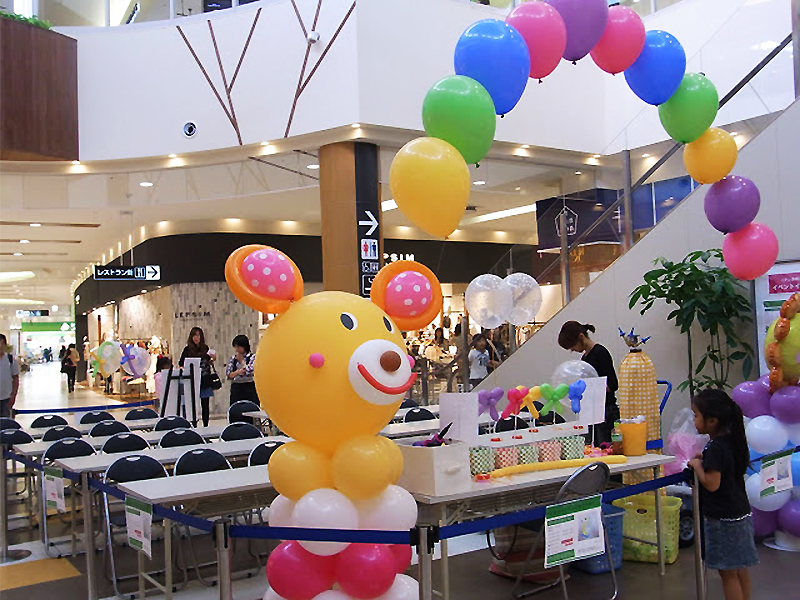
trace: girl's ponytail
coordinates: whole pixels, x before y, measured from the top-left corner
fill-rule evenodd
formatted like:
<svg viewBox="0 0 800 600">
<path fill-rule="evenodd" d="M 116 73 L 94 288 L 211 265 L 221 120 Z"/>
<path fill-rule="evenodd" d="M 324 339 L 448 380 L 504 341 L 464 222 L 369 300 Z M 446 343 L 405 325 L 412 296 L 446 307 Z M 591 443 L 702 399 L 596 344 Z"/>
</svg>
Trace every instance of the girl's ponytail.
<svg viewBox="0 0 800 600">
<path fill-rule="evenodd" d="M 750 454 L 748 444 L 746 437 L 743 414 L 739 405 L 735 403 L 732 399 L 729 399 L 731 413 L 731 417 L 729 426 L 735 452 L 735 467 L 737 476 L 744 477 L 750 460 Z"/>
</svg>

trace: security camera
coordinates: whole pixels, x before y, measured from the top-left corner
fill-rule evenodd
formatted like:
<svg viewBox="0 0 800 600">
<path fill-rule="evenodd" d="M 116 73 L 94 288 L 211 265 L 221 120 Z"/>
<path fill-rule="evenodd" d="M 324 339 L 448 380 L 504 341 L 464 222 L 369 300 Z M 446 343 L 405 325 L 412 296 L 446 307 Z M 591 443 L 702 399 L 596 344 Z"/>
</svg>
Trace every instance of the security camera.
<svg viewBox="0 0 800 600">
<path fill-rule="evenodd" d="M 317 43 L 320 39 L 320 35 L 318 32 L 314 31 L 310 31 L 307 36 L 307 41 L 309 44 L 313 44 Z"/>
<path fill-rule="evenodd" d="M 193 122 L 188 122 L 183 125 L 183 133 L 186 138 L 191 138 L 195 136 L 197 132 L 197 125 Z"/>
</svg>

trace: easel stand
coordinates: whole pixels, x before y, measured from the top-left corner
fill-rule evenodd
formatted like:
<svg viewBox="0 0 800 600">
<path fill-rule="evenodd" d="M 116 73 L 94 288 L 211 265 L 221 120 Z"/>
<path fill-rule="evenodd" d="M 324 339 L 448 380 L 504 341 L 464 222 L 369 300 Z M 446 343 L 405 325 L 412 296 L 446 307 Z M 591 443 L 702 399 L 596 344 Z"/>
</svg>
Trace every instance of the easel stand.
<svg viewBox="0 0 800 600">
<path fill-rule="evenodd" d="M 166 376 L 165 381 L 163 398 L 161 398 L 160 416 L 173 415 L 181 416 L 189 420 L 193 427 L 197 427 L 197 400 L 199 392 L 199 386 L 197 382 L 197 375 L 199 371 L 199 359 L 186 359 L 184 368 L 172 368 Z M 187 395 L 190 400 L 191 410 L 191 419 L 187 415 Z M 176 387 L 172 387 L 174 382 L 178 383 Z M 169 396 L 172 388 L 172 398 Z"/>
</svg>

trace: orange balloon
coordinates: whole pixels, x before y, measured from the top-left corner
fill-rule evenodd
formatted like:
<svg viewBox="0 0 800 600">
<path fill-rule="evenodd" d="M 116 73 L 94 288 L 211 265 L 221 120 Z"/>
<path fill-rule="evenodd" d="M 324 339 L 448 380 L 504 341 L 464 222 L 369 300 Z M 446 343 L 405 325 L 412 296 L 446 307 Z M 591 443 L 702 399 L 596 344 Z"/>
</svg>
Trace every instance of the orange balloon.
<svg viewBox="0 0 800 600">
<path fill-rule="evenodd" d="M 382 438 L 377 436 L 361 435 L 345 441 L 335 452 L 332 462 L 332 469 L 334 485 L 337 490 L 352 500 L 361 500 L 374 497 L 383 492 L 391 482 L 397 471 L 396 456 L 391 453 Z"/>
<path fill-rule="evenodd" d="M 278 493 L 294 501 L 300 500 L 306 493 L 319 488 L 333 488 L 333 481 L 331 475 L 331 461 L 329 456 L 314 448 L 300 442 L 290 442 L 279 447 L 271 456 L 268 470 L 270 482 Z"/>
<path fill-rule="evenodd" d="M 731 172 L 736 163 L 738 155 L 738 149 L 735 141 L 729 133 L 723 130 L 711 127 L 696 140 L 686 145 L 684 151 L 684 163 L 688 173 L 694 180 L 704 184 L 710 184 L 721 180 Z"/>
<path fill-rule="evenodd" d="M 384 447 L 386 452 L 390 455 L 392 463 L 392 468 L 391 483 L 395 485 L 403 473 L 404 459 L 398 445 L 392 440 L 378 435 L 378 439 Z"/>
</svg>

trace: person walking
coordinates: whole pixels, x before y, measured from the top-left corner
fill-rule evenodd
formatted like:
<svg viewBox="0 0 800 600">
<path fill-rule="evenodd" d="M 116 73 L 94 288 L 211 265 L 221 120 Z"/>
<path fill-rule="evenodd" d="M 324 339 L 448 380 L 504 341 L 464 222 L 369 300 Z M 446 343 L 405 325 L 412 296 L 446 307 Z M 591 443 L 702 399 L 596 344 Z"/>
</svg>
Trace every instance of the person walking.
<svg viewBox="0 0 800 600">
<path fill-rule="evenodd" d="M 8 352 L 7 339 L 4 334 L 0 334 L 0 417 L 12 418 L 12 409 L 15 403 L 19 387 L 19 366 L 12 354 Z"/>
<path fill-rule="evenodd" d="M 75 344 L 70 344 L 66 350 L 61 362 L 61 372 L 67 374 L 68 392 L 70 393 L 74 392 L 76 380 L 77 368 L 80 358 L 76 348 Z"/>
<path fill-rule="evenodd" d="M 259 404 L 254 378 L 255 355 L 251 350 L 249 339 L 244 335 L 237 335 L 231 343 L 236 352 L 230 359 L 226 368 L 226 376 L 231 381 L 230 392 L 230 405 L 241 400 L 249 400 Z"/>
<path fill-rule="evenodd" d="M 201 383 L 199 395 L 201 402 L 201 414 L 204 427 L 208 425 L 210 414 L 210 401 L 214 394 L 214 390 L 211 386 L 211 382 L 213 370 L 213 362 L 217 356 L 207 346 L 202 328 L 196 326 L 191 328 L 186 346 L 183 350 L 179 360 L 179 366 L 184 368 L 184 362 L 186 358 L 200 358 Z"/>
</svg>

